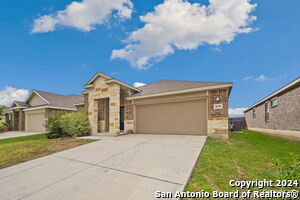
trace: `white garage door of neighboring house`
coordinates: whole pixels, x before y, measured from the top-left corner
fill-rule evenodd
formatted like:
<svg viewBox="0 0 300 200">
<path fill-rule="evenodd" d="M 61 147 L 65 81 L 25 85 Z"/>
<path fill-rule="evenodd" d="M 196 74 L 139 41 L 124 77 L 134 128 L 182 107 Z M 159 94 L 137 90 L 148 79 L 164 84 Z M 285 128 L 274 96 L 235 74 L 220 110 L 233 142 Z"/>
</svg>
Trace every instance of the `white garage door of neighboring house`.
<svg viewBox="0 0 300 200">
<path fill-rule="evenodd" d="M 25 114 L 25 129 L 26 131 L 39 132 L 45 132 L 45 129 L 44 124 L 46 119 L 45 118 L 45 110 L 39 110 L 35 111 L 27 111 Z"/>
<path fill-rule="evenodd" d="M 207 106 L 206 99 L 198 100 L 184 101 L 178 102 L 160 103 L 154 104 L 140 105 L 136 105 L 136 133 L 151 134 L 190 134 L 207 135 Z"/>
</svg>

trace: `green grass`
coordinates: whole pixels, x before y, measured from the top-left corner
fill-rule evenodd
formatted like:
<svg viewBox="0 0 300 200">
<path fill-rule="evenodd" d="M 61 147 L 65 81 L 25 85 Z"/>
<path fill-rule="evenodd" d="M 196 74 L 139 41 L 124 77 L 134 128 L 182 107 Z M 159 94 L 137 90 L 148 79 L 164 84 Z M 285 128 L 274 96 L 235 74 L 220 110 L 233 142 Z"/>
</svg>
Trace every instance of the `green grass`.
<svg viewBox="0 0 300 200">
<path fill-rule="evenodd" d="M 39 135 L 36 135 L 7 139 L 0 140 L 0 169 L 34 159 L 61 151 L 92 142 L 94 140 L 78 139 L 73 138 L 59 139 L 54 139 L 50 140 L 43 134 Z"/>
<path fill-rule="evenodd" d="M 203 148 L 194 170 L 191 178 L 187 185 L 186 190 L 195 192 L 203 190 L 210 192 L 214 190 L 221 191 L 234 191 L 238 188 L 233 188 L 229 186 L 229 180 L 261 180 L 265 179 L 272 180 L 276 180 L 278 172 L 274 165 L 274 158 L 285 163 L 291 160 L 290 152 L 300 156 L 300 142 L 296 142 L 266 135 L 260 133 L 244 130 L 242 134 L 238 133 L 230 133 L 230 139 L 227 140 L 208 137 L 205 145 Z"/>
</svg>

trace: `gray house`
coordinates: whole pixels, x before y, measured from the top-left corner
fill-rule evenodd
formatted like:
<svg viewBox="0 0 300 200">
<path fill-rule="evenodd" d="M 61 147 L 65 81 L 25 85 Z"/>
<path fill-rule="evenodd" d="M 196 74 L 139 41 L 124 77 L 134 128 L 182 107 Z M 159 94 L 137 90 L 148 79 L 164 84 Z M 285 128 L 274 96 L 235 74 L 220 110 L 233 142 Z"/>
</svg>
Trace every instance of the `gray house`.
<svg viewBox="0 0 300 200">
<path fill-rule="evenodd" d="M 259 101 L 244 111 L 247 124 L 249 130 L 257 131 L 280 136 L 288 138 L 300 139 L 300 77 L 295 80 L 284 86 L 276 91 L 270 95 Z"/>
</svg>

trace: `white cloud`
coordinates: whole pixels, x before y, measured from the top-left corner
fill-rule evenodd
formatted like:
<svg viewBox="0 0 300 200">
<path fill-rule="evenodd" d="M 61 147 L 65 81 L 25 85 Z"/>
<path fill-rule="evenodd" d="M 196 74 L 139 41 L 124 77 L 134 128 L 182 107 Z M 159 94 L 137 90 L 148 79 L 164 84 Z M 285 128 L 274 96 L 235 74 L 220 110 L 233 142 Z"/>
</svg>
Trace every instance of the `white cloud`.
<svg viewBox="0 0 300 200">
<path fill-rule="evenodd" d="M 129 0 L 84 0 L 81 2 L 74 1 L 67 5 L 65 9 L 49 15 L 45 15 L 35 19 L 34 24 L 32 29 L 32 33 L 42 33 L 52 31 L 54 31 L 57 25 L 61 25 L 73 27 L 82 31 L 90 31 L 95 29 L 95 25 L 99 25 L 105 23 L 111 15 L 115 12 L 114 16 L 122 20 L 130 17 L 133 10 L 133 3 Z"/>
<path fill-rule="evenodd" d="M 255 81 L 263 82 L 265 81 L 272 80 L 263 74 L 262 74 L 256 78 Z"/>
<path fill-rule="evenodd" d="M 198 3 L 191 3 L 186 0 L 166 0 L 161 4 L 156 6 L 153 12 L 149 12 L 145 16 L 141 16 L 140 20 L 146 24 L 143 27 L 131 33 L 125 41 L 128 43 L 123 49 L 113 50 L 111 57 L 112 59 L 119 58 L 129 61 L 136 69 L 145 69 L 158 62 L 166 56 L 174 53 L 176 49 L 185 50 L 192 50 L 204 44 L 217 45 L 221 43 L 230 43 L 239 33 L 248 33 L 254 30 L 249 25 L 257 18 L 249 14 L 256 8 L 256 4 L 251 4 L 249 0 L 209 0 L 210 4 L 206 6 Z"/>
<path fill-rule="evenodd" d="M 145 83 L 140 82 L 136 82 L 132 85 L 135 87 L 140 87 L 146 85 Z"/>
<path fill-rule="evenodd" d="M 248 108 L 243 107 L 245 108 L 229 108 L 229 116 L 243 116 L 244 115 L 243 111 Z"/>
<path fill-rule="evenodd" d="M 29 91 L 25 89 L 19 89 L 8 86 L 7 86 L 2 89 L 4 90 L 0 90 L 0 105 L 10 106 L 13 101 L 21 101 L 25 100 L 28 95 L 29 95 Z"/>
<path fill-rule="evenodd" d="M 283 79 L 287 77 L 287 74 L 282 74 L 278 76 L 279 79 Z"/>
<path fill-rule="evenodd" d="M 253 76 L 246 76 L 248 77 L 244 77 L 243 80 L 252 80 L 253 78 Z"/>
</svg>

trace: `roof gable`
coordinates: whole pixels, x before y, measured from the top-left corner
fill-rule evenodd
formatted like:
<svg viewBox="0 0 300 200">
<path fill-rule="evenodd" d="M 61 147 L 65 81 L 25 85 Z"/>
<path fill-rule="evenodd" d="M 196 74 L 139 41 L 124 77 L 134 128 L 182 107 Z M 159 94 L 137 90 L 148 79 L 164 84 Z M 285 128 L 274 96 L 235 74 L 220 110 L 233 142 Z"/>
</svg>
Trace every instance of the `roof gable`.
<svg viewBox="0 0 300 200">
<path fill-rule="evenodd" d="M 49 104 L 49 101 L 46 99 L 40 94 L 39 95 L 39 91 L 37 90 L 32 90 L 32 91 L 29 95 L 25 101 L 27 103 L 29 103 L 31 99 L 35 97 L 36 94 L 40 100 L 41 99 L 44 103 L 45 102 L 44 104 Z"/>
<path fill-rule="evenodd" d="M 21 101 L 13 101 L 13 102 L 10 107 L 11 109 L 16 108 L 27 108 L 31 106 L 25 102 Z"/>
<path fill-rule="evenodd" d="M 141 91 L 140 89 L 127 84 L 114 78 L 109 76 L 102 73 L 100 73 L 98 72 L 97 74 L 93 76 L 91 80 L 83 87 L 87 89 L 89 88 L 93 88 L 94 87 L 93 83 L 99 78 L 103 78 L 105 83 L 107 84 L 112 83 L 116 83 L 120 85 L 125 88 L 128 88 L 135 91 L 139 92 Z"/>
<path fill-rule="evenodd" d="M 107 79 L 113 79 L 113 78 L 109 76 L 99 72 L 97 73 L 90 79 L 86 85 L 89 85 L 93 83 L 99 76 L 104 78 Z"/>
<path fill-rule="evenodd" d="M 14 101 L 10 107 L 10 108 L 19 107 L 19 105 Z"/>
<path fill-rule="evenodd" d="M 29 104 L 31 105 L 29 106 L 37 106 L 49 104 L 49 102 L 35 91 L 33 92 L 32 93 L 26 102 Z"/>
<path fill-rule="evenodd" d="M 73 105 L 75 104 L 84 102 L 83 96 L 75 95 L 63 95 L 46 92 L 37 90 L 35 90 L 38 94 L 49 102 L 49 106 L 64 108 L 72 109 L 76 109 L 77 108 Z"/>
</svg>

